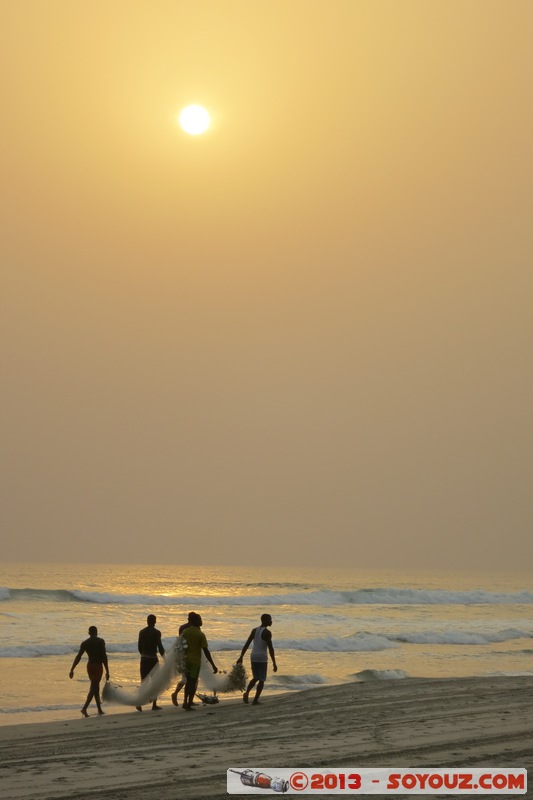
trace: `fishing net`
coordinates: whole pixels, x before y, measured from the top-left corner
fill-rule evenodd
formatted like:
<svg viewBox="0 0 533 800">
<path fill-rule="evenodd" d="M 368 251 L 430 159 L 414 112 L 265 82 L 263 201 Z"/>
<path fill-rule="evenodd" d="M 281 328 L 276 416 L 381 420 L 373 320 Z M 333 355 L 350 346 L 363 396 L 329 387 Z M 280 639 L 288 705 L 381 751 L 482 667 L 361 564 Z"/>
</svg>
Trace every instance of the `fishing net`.
<svg viewBox="0 0 533 800">
<path fill-rule="evenodd" d="M 151 671 L 147 677 L 143 679 L 139 687 L 128 689 L 123 688 L 109 681 L 105 684 L 102 695 L 105 702 L 116 703 L 136 707 L 150 702 L 166 691 L 178 675 L 182 673 L 185 667 L 186 643 L 181 636 L 177 638 L 172 647 L 168 650 L 163 658 Z"/>
<path fill-rule="evenodd" d="M 124 688 L 110 681 L 105 684 L 102 695 L 104 700 L 109 703 L 115 703 L 134 707 L 143 705 L 152 701 L 165 692 L 178 677 L 183 677 L 186 670 L 186 654 L 187 644 L 183 637 L 179 636 L 160 662 L 155 666 L 149 674 L 141 683 L 139 687 L 131 688 Z M 222 693 L 234 691 L 244 691 L 246 684 L 246 671 L 242 665 L 235 664 L 228 672 L 224 671 L 214 674 L 210 665 L 202 652 L 202 659 L 200 677 L 203 686 L 213 692 Z"/>
<path fill-rule="evenodd" d="M 213 673 L 212 668 L 202 654 L 202 662 L 200 672 L 200 678 L 204 686 L 212 691 L 219 693 L 223 693 L 235 691 L 245 691 L 247 677 L 245 669 L 242 664 L 236 664 L 228 671 L 219 671 L 217 674 Z"/>
</svg>

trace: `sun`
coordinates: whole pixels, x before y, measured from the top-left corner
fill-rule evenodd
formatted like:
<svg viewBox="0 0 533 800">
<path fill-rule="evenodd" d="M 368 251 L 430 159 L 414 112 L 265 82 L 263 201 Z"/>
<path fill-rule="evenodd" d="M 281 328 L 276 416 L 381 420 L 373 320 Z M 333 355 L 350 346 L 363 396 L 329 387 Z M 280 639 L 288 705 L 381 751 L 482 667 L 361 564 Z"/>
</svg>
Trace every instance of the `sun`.
<svg viewBox="0 0 533 800">
<path fill-rule="evenodd" d="M 179 117 L 179 123 L 182 129 L 187 133 L 191 135 L 198 135 L 204 133 L 209 127 L 211 120 L 209 113 L 204 107 L 197 105 L 189 105 L 180 112 Z"/>
</svg>

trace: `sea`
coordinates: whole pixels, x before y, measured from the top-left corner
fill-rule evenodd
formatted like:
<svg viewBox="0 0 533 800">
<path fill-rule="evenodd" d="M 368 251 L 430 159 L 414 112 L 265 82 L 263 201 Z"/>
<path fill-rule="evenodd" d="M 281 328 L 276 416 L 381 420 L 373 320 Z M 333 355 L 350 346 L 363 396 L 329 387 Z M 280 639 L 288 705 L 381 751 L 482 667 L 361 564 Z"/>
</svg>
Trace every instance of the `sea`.
<svg viewBox="0 0 533 800">
<path fill-rule="evenodd" d="M 533 675 L 533 576 L 529 573 L 503 573 L 398 571 L 211 566 L 21 563 L 0 565 L 0 725 L 65 719 L 77 716 L 89 688 L 84 661 L 78 666 L 73 680 L 68 679 L 72 661 L 91 624 L 106 641 L 112 682 L 129 689 L 139 684 L 138 634 L 150 612 L 156 615 L 166 648 L 174 642 L 177 631 L 191 610 L 200 612 L 210 650 L 219 669 L 230 670 L 251 630 L 265 611 L 273 617 L 272 633 L 279 672 L 269 671 L 265 695 L 356 681 L 386 681 L 416 678 L 511 675 Z M 107 707 L 107 713 L 138 713 L 126 707 Z M 161 697 L 161 705 L 170 704 L 169 691 Z"/>
</svg>

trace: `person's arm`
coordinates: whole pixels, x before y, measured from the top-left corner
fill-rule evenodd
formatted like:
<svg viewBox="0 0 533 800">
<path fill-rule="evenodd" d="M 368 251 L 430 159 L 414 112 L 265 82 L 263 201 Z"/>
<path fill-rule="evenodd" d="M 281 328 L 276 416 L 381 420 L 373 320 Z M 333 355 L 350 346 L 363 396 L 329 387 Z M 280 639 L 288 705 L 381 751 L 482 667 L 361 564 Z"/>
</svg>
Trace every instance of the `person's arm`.
<svg viewBox="0 0 533 800">
<path fill-rule="evenodd" d="M 207 659 L 211 665 L 215 674 L 218 672 L 218 668 L 215 665 L 209 650 L 208 647 L 203 647 L 203 651 Z"/>
<path fill-rule="evenodd" d="M 75 668 L 80 661 L 83 654 L 85 650 L 84 646 L 82 644 L 74 660 L 70 671 L 69 676 L 72 680 L 74 673 Z"/>
<path fill-rule="evenodd" d="M 161 656 L 164 656 L 165 652 L 163 644 L 162 645 L 161 633 L 159 633 L 158 642 L 158 649 Z"/>
<path fill-rule="evenodd" d="M 139 633 L 138 642 L 138 651 L 142 656 L 142 643 L 143 635 L 142 637 L 143 632 L 142 629 Z"/>
<path fill-rule="evenodd" d="M 262 634 L 262 640 L 266 641 L 270 656 L 272 660 L 273 667 L 273 671 L 277 673 L 277 666 L 276 662 L 274 649 L 272 643 L 272 634 L 266 627 Z"/>
<path fill-rule="evenodd" d="M 241 652 L 241 654 L 237 660 L 236 664 L 241 664 L 244 656 L 249 646 L 252 642 L 255 635 L 255 633 L 256 629 L 254 628 L 251 632 Z"/>
</svg>

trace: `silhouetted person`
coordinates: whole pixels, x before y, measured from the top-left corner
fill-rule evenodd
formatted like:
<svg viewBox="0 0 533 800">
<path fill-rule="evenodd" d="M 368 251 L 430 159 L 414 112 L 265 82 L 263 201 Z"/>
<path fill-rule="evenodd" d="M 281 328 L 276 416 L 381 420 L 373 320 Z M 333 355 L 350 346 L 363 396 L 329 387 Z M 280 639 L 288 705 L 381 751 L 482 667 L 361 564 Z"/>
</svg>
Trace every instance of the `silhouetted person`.
<svg viewBox="0 0 533 800">
<path fill-rule="evenodd" d="M 106 682 L 109 678 L 109 672 L 108 663 L 105 645 L 105 641 L 97 635 L 98 631 L 94 625 L 88 628 L 89 638 L 82 642 L 79 650 L 73 662 L 69 675 L 71 679 L 74 677 L 74 671 L 84 653 L 88 655 L 87 670 L 90 681 L 90 689 L 81 712 L 84 717 L 88 717 L 87 709 L 93 697 L 100 715 L 105 714 L 101 707 L 100 690 L 100 682 L 103 674 L 104 666 L 106 671 Z"/>
<path fill-rule="evenodd" d="M 161 655 L 165 653 L 161 638 L 161 632 L 155 628 L 156 616 L 150 613 L 147 618 L 147 626 L 139 631 L 138 644 L 138 650 L 141 656 L 140 661 L 140 675 L 142 680 L 148 676 L 152 670 L 158 663 L 158 650 Z M 161 708 L 157 704 L 157 698 L 152 699 L 152 710 L 158 710 Z M 142 706 L 137 706 L 137 711 L 142 711 Z"/>
<path fill-rule="evenodd" d="M 261 625 L 252 630 L 243 648 L 240 656 L 236 662 L 241 665 L 243 658 L 250 644 L 253 643 L 251 658 L 252 679 L 243 695 L 243 702 L 249 703 L 249 694 L 251 690 L 257 682 L 257 687 L 254 699 L 251 705 L 257 705 L 267 677 L 268 657 L 268 652 L 272 660 L 273 667 L 273 671 L 277 673 L 277 666 L 272 641 L 272 635 L 268 628 L 272 623 L 272 617 L 268 614 L 261 615 Z"/>
<path fill-rule="evenodd" d="M 172 703 L 176 706 L 178 706 L 178 701 L 177 697 L 182 688 L 186 685 L 186 676 L 182 675 L 176 686 L 175 692 L 171 693 L 171 697 Z M 181 636 L 184 630 L 191 625 L 191 618 L 194 618 L 196 612 L 189 612 L 188 617 L 188 621 L 179 627 L 178 635 Z"/>
<path fill-rule="evenodd" d="M 184 693 L 184 702 L 182 707 L 186 710 L 193 710 L 193 699 L 197 688 L 201 664 L 201 660 L 202 650 L 211 665 L 215 674 L 218 670 L 214 663 L 208 648 L 208 644 L 205 635 L 200 629 L 202 624 L 202 620 L 200 615 L 193 612 L 189 617 L 190 623 L 182 632 L 181 634 L 187 643 L 186 658 L 186 681 Z"/>
</svg>

